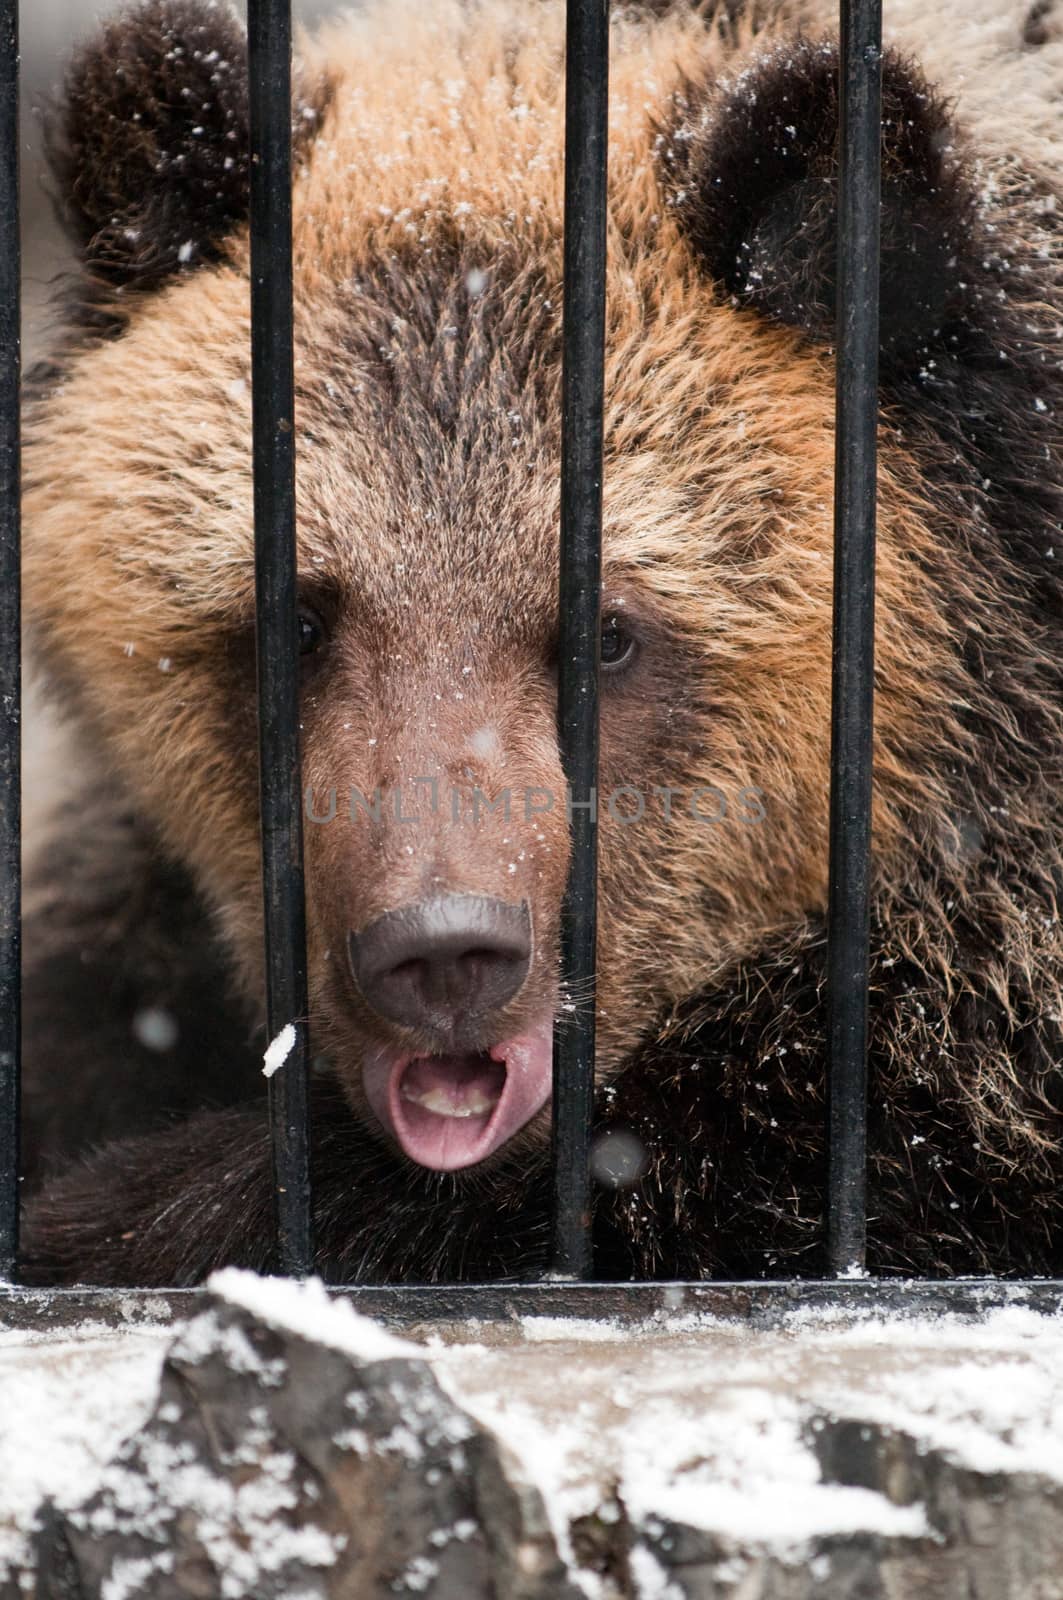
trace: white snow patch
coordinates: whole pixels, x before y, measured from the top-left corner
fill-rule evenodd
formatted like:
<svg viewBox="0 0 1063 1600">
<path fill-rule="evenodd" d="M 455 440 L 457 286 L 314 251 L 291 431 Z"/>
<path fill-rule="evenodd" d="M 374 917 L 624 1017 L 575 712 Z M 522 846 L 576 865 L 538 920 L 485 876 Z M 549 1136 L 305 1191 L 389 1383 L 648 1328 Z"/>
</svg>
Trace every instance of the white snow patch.
<svg viewBox="0 0 1063 1600">
<path fill-rule="evenodd" d="M 290 1451 L 276 1450 L 256 1461 L 253 1475 L 238 1482 L 219 1476 L 195 1456 L 194 1447 L 187 1441 L 175 1445 L 159 1437 L 140 1442 L 138 1465 L 133 1470 L 120 1460 L 106 1469 L 102 1481 L 109 1498 L 87 1518 L 74 1513 L 70 1521 L 100 1537 L 112 1532 L 135 1533 L 165 1546 L 171 1540 L 174 1523 L 192 1528 L 216 1574 L 221 1600 L 247 1600 L 263 1591 L 262 1575 L 277 1572 L 287 1566 L 321 1568 L 334 1565 L 347 1539 L 308 1523 L 296 1527 L 283 1519 L 299 1505 L 296 1458 Z M 138 1563 L 119 1557 L 108 1578 L 117 1600 L 140 1592 L 151 1593 L 150 1575 Z"/>
<path fill-rule="evenodd" d="M 832 1311 L 798 1312 L 776 1329 L 756 1329 L 690 1312 L 635 1324 L 524 1317 L 520 1326 L 524 1348 L 516 1362 L 511 1344 L 466 1356 L 460 1346 L 431 1350 L 431 1360 L 453 1397 L 500 1437 L 545 1496 L 549 1519 L 563 1556 L 571 1563 L 570 1527 L 576 1518 L 602 1513 L 614 1489 L 648 1549 L 638 1581 L 641 1595 L 668 1594 L 657 1582 L 656 1536 L 668 1521 L 715 1535 L 723 1551 L 766 1551 L 782 1561 L 807 1561 L 822 1538 L 865 1532 L 902 1540 L 929 1536 L 923 1505 L 896 1505 L 877 1491 L 823 1482 L 810 1431 L 824 1419 L 852 1419 L 901 1431 L 964 1466 L 987 1472 L 1035 1472 L 1063 1484 L 1063 1319 L 1015 1306 L 971 1322 L 954 1317 L 853 1319 Z"/>
<path fill-rule="evenodd" d="M 459 1377 L 450 1390 L 511 1449 L 526 1477 L 542 1491 L 550 1524 L 563 1559 L 575 1569 L 570 1532 L 573 1522 L 599 1512 L 602 1498 L 601 1461 L 609 1461 L 633 1527 L 644 1532 L 659 1530 L 663 1520 L 716 1534 L 726 1545 L 770 1550 L 778 1559 L 801 1561 L 816 1538 L 865 1531 L 889 1537 L 921 1537 L 930 1532 L 922 1506 L 896 1506 L 874 1491 L 822 1483 L 817 1462 L 803 1433 L 808 1412 L 801 1403 L 765 1389 L 716 1394 L 711 1407 L 697 1408 L 677 1396 L 655 1398 L 636 1390 L 619 1426 L 596 1427 L 593 1402 L 571 1404 L 567 1423 L 546 1415 L 525 1398 L 517 1402 L 465 1392 Z M 647 1585 L 646 1596 L 666 1593 Z"/>
<path fill-rule="evenodd" d="M 857 1384 L 843 1372 L 833 1396 L 833 1411 L 906 1432 L 965 1466 L 986 1473 L 1033 1472 L 1063 1484 L 1063 1316 L 1046 1317 L 1020 1305 L 994 1311 L 977 1323 L 964 1325 L 949 1319 L 889 1323 L 875 1322 L 832 1332 L 823 1341 L 825 1348 L 856 1352 L 868 1348 L 891 1353 L 893 1360 L 880 1371 L 874 1384 Z"/>
<path fill-rule="evenodd" d="M 638 1600 L 684 1600 L 683 1591 L 669 1579 L 667 1573 L 653 1554 L 644 1547 L 637 1545 L 629 1552 L 629 1567 Z"/>
<path fill-rule="evenodd" d="M 315 1277 L 302 1282 L 278 1278 L 269 1278 L 236 1268 L 226 1268 L 212 1275 L 206 1287 L 225 1301 L 248 1311 L 272 1327 L 321 1343 L 364 1362 L 425 1357 L 424 1348 L 396 1337 L 378 1323 L 355 1312 L 347 1300 L 331 1298 L 321 1280 Z"/>
<path fill-rule="evenodd" d="M 178 1360 L 191 1364 L 201 1364 L 218 1353 L 233 1372 L 255 1376 L 267 1387 L 278 1387 L 286 1376 L 286 1364 L 282 1358 L 266 1360 L 257 1351 L 241 1327 L 223 1323 L 214 1309 L 207 1309 L 187 1323 L 178 1333 L 172 1352 Z"/>
<path fill-rule="evenodd" d="M 821 1482 L 819 1466 L 803 1434 L 807 1411 L 800 1401 L 767 1390 L 739 1387 L 730 1395 L 718 1395 L 711 1413 L 692 1413 L 676 1404 L 665 1419 L 657 1407 L 644 1416 L 634 1410 L 622 1437 L 622 1492 L 630 1515 L 644 1528 L 659 1518 L 725 1535 L 727 1542 L 753 1548 L 767 1543 L 778 1556 L 801 1558 L 812 1539 L 867 1530 L 888 1537 L 921 1537 L 930 1533 L 922 1506 L 896 1506 L 878 1492 Z M 668 1433 L 663 1449 L 661 1429 L 666 1422 Z"/>
<path fill-rule="evenodd" d="M 535 1316 L 525 1316 L 520 1319 L 521 1333 L 531 1343 L 546 1343 L 561 1340 L 591 1343 L 622 1343 L 628 1334 L 623 1326 L 615 1321 L 587 1319 L 572 1320 L 561 1317 Z"/>
<path fill-rule="evenodd" d="M 45 1336 L 11 1329 L 0 1331 L 0 1566 L 0 1576 L 30 1561 L 29 1538 L 37 1526 L 37 1515 L 46 1497 L 65 1512 L 94 1494 L 107 1464 L 125 1440 L 145 1423 L 155 1402 L 163 1357 L 173 1329 L 153 1325 L 118 1332 L 90 1323 Z"/>
<path fill-rule="evenodd" d="M 157 1573 L 173 1571 L 174 1558 L 171 1552 L 161 1551 L 151 1557 L 141 1558 L 118 1558 L 114 1563 L 109 1574 L 101 1584 L 101 1600 L 130 1600 L 130 1597 L 142 1592 Z"/>
<path fill-rule="evenodd" d="M 271 1042 L 264 1053 L 263 1075 L 269 1079 L 285 1064 L 295 1046 L 296 1040 L 296 1029 L 294 1023 L 287 1023 Z"/>
</svg>

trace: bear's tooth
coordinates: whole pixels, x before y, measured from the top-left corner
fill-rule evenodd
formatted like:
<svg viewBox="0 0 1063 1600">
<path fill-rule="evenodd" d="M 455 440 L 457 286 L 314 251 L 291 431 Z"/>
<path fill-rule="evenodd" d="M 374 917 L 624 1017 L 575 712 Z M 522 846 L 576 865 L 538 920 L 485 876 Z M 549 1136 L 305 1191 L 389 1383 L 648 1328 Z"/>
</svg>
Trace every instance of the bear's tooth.
<svg viewBox="0 0 1063 1600">
<path fill-rule="evenodd" d="M 435 1114 L 455 1118 L 465 1118 L 484 1115 L 492 1111 L 496 1102 L 482 1093 L 476 1093 L 461 1105 L 455 1105 L 445 1089 L 436 1088 L 420 1094 L 413 1093 L 403 1090 L 403 1098 L 408 1100 Z"/>
</svg>

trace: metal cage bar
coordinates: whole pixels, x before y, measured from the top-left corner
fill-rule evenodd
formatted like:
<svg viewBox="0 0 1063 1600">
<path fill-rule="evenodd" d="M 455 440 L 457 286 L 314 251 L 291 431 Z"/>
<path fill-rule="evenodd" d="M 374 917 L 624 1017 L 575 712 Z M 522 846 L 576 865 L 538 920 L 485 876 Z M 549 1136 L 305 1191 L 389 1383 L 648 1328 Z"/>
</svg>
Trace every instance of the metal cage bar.
<svg viewBox="0 0 1063 1600">
<path fill-rule="evenodd" d="M 280 1266 L 284 1272 L 303 1276 L 312 1269 L 308 1112 L 308 1004 L 299 739 L 299 659 L 296 543 L 291 158 L 292 153 L 291 72 L 292 33 L 290 0 L 250 0 L 248 9 L 251 151 L 251 287 L 254 497 L 261 836 L 262 840 L 268 1025 L 272 1039 L 293 1025 L 295 1039 L 282 1065 L 268 1081 Z"/>
<path fill-rule="evenodd" d="M 597 798 L 601 600 L 602 465 L 605 317 L 609 0 L 568 0 L 566 61 L 561 522 L 558 661 L 559 729 L 562 759 L 571 798 L 571 864 L 562 920 L 561 975 L 563 1005 L 554 1038 L 553 1123 L 554 1191 L 553 1274 L 560 1278 L 585 1279 L 592 1270 L 590 1167 L 590 1142 L 594 1095 L 597 898 Z"/>
<path fill-rule="evenodd" d="M 14 1278 L 18 1244 L 21 915 L 20 833 L 21 829 L 20 490 L 20 260 L 18 140 L 19 88 L 18 0 L 0 0 L 0 1281 Z"/>
<path fill-rule="evenodd" d="M 839 126 L 835 530 L 832 692 L 828 994 L 829 1065 L 828 1086 L 828 1260 L 837 1275 L 864 1270 L 866 1237 L 866 1128 L 869 950 L 869 885 L 872 783 L 881 104 L 881 0 L 842 0 L 839 70 Z"/>
</svg>

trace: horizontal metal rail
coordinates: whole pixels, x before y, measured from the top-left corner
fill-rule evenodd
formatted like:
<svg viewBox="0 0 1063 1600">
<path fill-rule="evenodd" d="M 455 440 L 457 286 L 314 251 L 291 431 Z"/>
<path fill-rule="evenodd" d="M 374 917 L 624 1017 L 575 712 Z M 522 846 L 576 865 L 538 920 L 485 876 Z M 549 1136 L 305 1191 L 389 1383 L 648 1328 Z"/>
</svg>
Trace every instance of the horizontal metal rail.
<svg viewBox="0 0 1063 1600">
<path fill-rule="evenodd" d="M 665 1323 L 669 1315 L 694 1314 L 766 1328 L 782 1326 L 795 1314 L 820 1311 L 857 1318 L 882 1315 L 981 1317 L 997 1309 L 1018 1306 L 1048 1314 L 1063 1313 L 1063 1280 L 919 1279 L 756 1281 L 681 1283 L 549 1283 L 334 1287 L 330 1292 L 364 1314 L 397 1325 L 453 1323 L 465 1321 L 516 1322 L 529 1315 Z M 193 1314 L 211 1299 L 207 1289 L 150 1290 L 86 1289 L 37 1290 L 0 1287 L 0 1329 L 62 1326 L 89 1320 L 124 1326 L 178 1320 Z"/>
</svg>

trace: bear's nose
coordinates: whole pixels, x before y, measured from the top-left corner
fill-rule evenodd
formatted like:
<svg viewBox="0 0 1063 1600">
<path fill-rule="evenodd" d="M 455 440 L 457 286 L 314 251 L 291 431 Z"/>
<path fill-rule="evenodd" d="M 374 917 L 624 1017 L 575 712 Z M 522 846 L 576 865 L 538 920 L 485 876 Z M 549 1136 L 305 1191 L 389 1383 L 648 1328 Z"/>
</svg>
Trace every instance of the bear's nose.
<svg viewBox="0 0 1063 1600">
<path fill-rule="evenodd" d="M 500 1010 L 521 989 L 529 969 L 531 953 L 531 923 L 527 903 L 513 905 L 486 896 L 450 895 L 404 907 L 383 915 L 348 937 L 351 972 L 364 999 L 381 1016 L 409 1027 L 430 1027 L 446 1034 L 462 1031 L 465 1024 Z"/>
</svg>

